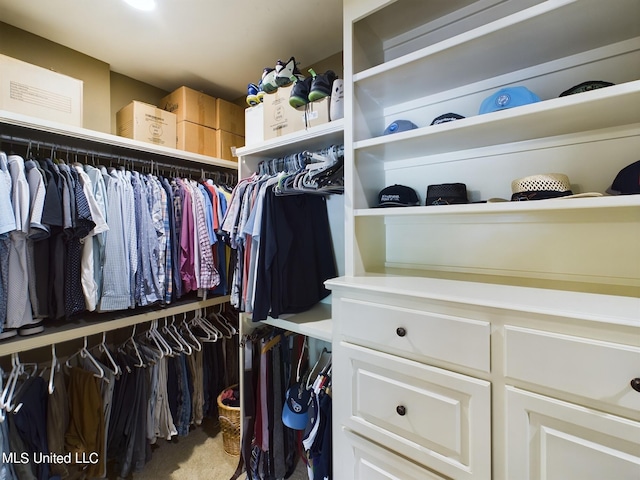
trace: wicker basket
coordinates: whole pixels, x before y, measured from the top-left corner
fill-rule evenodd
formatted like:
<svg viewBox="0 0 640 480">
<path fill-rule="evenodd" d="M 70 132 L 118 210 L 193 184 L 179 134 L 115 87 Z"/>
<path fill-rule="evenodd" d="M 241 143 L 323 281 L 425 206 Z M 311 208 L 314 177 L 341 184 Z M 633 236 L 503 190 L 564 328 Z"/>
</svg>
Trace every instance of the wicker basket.
<svg viewBox="0 0 640 480">
<path fill-rule="evenodd" d="M 221 428 L 223 436 L 223 446 L 226 453 L 233 456 L 239 456 L 240 452 L 240 408 L 225 405 L 221 400 L 224 390 L 217 398 L 219 418 Z M 225 391 L 236 387 L 237 385 L 226 388 Z"/>
</svg>

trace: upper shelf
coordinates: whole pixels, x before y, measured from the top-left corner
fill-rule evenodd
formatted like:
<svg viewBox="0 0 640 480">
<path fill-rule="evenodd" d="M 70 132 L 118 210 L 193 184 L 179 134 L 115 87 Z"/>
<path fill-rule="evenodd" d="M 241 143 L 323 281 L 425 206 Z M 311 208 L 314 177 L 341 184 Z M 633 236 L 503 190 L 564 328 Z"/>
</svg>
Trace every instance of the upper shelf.
<svg viewBox="0 0 640 480">
<path fill-rule="evenodd" d="M 356 153 L 390 162 L 462 150 L 563 135 L 640 123 L 640 80 L 582 93 L 548 100 L 519 107 L 466 118 L 460 120 L 355 142 L 354 147 Z"/>
<path fill-rule="evenodd" d="M 238 157 L 259 156 L 263 159 L 277 158 L 295 152 L 303 150 L 312 150 L 326 147 L 332 144 L 343 143 L 344 119 L 339 119 L 333 121 L 268 140 L 261 142 L 257 144 L 236 149 L 236 154 Z"/>
<path fill-rule="evenodd" d="M 599 0 L 550 0 L 489 23 L 355 74 L 353 78 L 356 90 L 365 92 L 383 107 L 407 102 L 433 94 L 573 55 L 640 36 L 640 4 L 635 0 L 615 0 L 616 8 L 612 8 L 610 3 Z"/>
<path fill-rule="evenodd" d="M 0 132 L 6 135 L 19 137 L 26 132 L 38 132 L 40 138 L 54 144 L 59 144 L 63 147 L 75 147 L 92 152 L 96 150 L 95 145 L 100 143 L 102 151 L 123 155 L 123 151 L 133 151 L 146 155 L 168 157 L 175 159 L 179 159 L 196 166 L 204 165 L 236 170 L 238 166 L 235 162 L 176 149 L 156 145 L 119 136 L 45 120 L 2 110 L 0 110 Z M 64 143 L 61 143 L 60 137 L 64 137 Z"/>
<path fill-rule="evenodd" d="M 464 220 L 468 214 L 473 214 L 467 220 L 475 223 L 479 221 L 475 215 L 482 214 L 488 216 L 482 220 L 490 223 L 490 215 L 516 215 L 537 213 L 568 214 L 571 221 L 613 221 L 614 218 L 620 221 L 627 219 L 637 221 L 640 217 L 640 195 L 617 195 L 611 196 L 606 195 L 599 197 L 569 198 L 562 198 L 534 201 L 511 201 L 491 203 L 481 203 L 429 206 L 420 206 L 401 208 L 382 208 L 360 209 L 354 210 L 354 217 L 376 217 L 397 218 L 417 216 L 431 216 L 435 217 L 446 216 L 457 216 Z M 536 221 L 535 217 L 520 217 L 520 221 Z"/>
</svg>

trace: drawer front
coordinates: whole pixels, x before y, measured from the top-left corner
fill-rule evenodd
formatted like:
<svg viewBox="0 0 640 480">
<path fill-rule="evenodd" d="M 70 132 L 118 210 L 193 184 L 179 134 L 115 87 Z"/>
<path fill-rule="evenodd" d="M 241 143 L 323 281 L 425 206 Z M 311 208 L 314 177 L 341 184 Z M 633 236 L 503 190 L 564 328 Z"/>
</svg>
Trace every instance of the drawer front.
<svg viewBox="0 0 640 480">
<path fill-rule="evenodd" d="M 524 381 L 534 384 L 601 402 L 605 405 L 613 405 L 630 409 L 635 412 L 640 411 L 640 393 L 631 388 L 630 381 L 640 375 L 640 348 L 631 346 L 536 330 L 510 326 L 505 326 L 505 333 L 505 373 L 507 377 Z"/>
<path fill-rule="evenodd" d="M 346 427 L 421 464 L 455 478 L 490 478 L 491 433 L 490 428 L 490 383 L 358 346 L 341 343 L 334 356 L 335 371 L 339 371 L 350 378 L 350 382 L 344 384 L 343 394 L 349 398 L 347 414 L 343 418 Z"/>
<path fill-rule="evenodd" d="M 343 337 L 351 342 L 372 347 L 382 351 L 422 361 L 435 359 L 486 372 L 490 372 L 490 324 L 486 322 L 369 302 L 344 298 L 340 298 L 340 326 Z"/>
<path fill-rule="evenodd" d="M 334 468 L 334 477 L 338 480 L 446 480 L 442 476 L 425 469 L 414 463 L 368 441 L 361 437 L 347 430 L 343 433 L 347 437 L 353 456 L 353 463 L 350 469 Z"/>
<path fill-rule="evenodd" d="M 640 477 L 640 423 L 511 387 L 507 387 L 506 397 L 507 401 L 507 478 L 520 480 L 559 479 L 601 480 L 605 479 L 636 480 Z"/>
</svg>

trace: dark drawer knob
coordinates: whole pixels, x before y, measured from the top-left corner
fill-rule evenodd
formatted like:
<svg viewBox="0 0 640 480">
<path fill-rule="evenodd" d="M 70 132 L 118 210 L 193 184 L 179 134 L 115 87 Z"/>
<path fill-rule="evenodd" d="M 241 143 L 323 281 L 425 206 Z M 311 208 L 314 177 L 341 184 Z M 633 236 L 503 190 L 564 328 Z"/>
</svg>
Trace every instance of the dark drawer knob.
<svg viewBox="0 0 640 480">
<path fill-rule="evenodd" d="M 405 328 L 403 327 L 399 327 L 396 329 L 396 333 L 399 337 L 403 337 L 405 336 L 407 332 Z"/>
<path fill-rule="evenodd" d="M 404 406 L 400 405 L 396 407 L 396 411 L 398 415 L 403 416 L 406 414 L 406 409 Z"/>
<path fill-rule="evenodd" d="M 640 392 L 640 378 L 635 378 L 631 380 L 630 384 L 633 389 L 639 392 Z"/>
</svg>

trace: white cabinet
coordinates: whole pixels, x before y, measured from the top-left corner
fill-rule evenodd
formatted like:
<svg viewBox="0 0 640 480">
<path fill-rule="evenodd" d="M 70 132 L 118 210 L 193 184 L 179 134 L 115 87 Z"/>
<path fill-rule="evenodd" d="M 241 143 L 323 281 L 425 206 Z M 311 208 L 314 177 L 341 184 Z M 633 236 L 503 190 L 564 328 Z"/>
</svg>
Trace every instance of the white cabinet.
<svg viewBox="0 0 640 480">
<path fill-rule="evenodd" d="M 393 278 L 372 275 L 365 277 L 344 277 L 327 282 L 333 297 L 334 412 L 333 419 L 335 479 L 372 478 L 413 478 L 420 469 L 430 473 L 423 478 L 490 479 L 634 479 L 640 477 L 640 388 L 634 381 L 640 383 L 640 298 L 624 297 L 425 278 Z"/>
<path fill-rule="evenodd" d="M 335 369 L 334 454 L 347 473 L 335 469 L 336 478 L 413 478 L 421 467 L 430 477 L 496 479 L 640 478 L 640 394 L 630 383 L 640 376 L 640 195 L 605 195 L 620 169 L 640 159 L 640 3 L 636 0 L 459 0 L 445 2 L 412 0 L 344 0 L 346 277 L 327 282 L 333 292 L 334 356 L 342 369 Z M 562 173 L 569 177 L 572 193 L 596 192 L 604 195 L 584 198 L 492 202 L 488 199 L 511 199 L 513 181 L 533 174 Z M 540 101 L 480 115 L 482 101 L 504 87 L 524 86 L 539 96 Z M 418 193 L 420 206 L 377 209 L 379 191 L 392 184 L 408 185 Z M 469 204 L 425 205 L 427 187 L 446 183 L 465 183 Z M 399 401 L 425 403 L 422 419 L 395 418 L 388 410 Z M 563 91 L 591 79 L 612 82 L 611 86 L 561 97 Z M 412 121 L 417 128 L 383 136 L 386 125 L 400 119 Z M 465 118 L 432 126 L 433 119 L 451 111 Z M 490 415 L 488 432 L 478 415 Z"/>
</svg>

